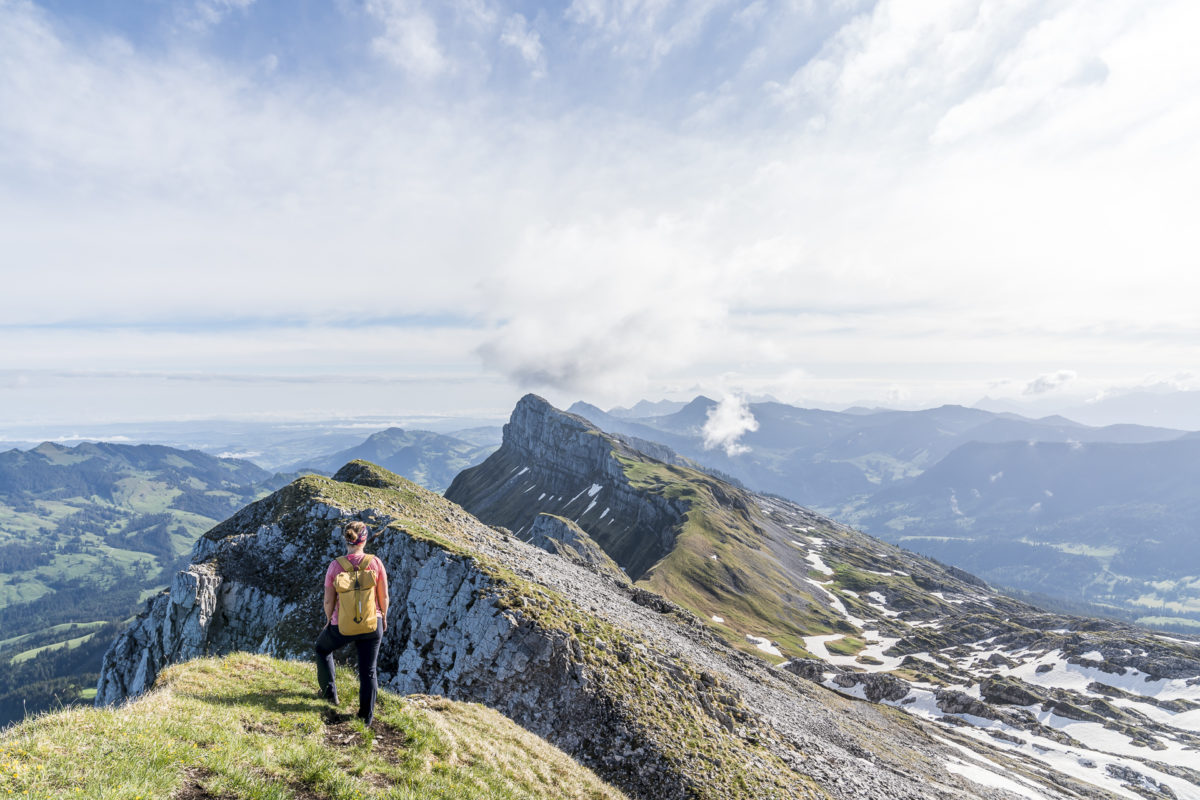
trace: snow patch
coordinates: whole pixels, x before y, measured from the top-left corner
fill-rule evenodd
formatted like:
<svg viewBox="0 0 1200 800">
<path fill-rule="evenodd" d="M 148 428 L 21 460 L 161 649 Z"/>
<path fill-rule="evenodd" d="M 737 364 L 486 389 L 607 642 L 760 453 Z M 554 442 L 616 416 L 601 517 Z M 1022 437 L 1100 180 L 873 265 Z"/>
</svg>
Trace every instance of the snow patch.
<svg viewBox="0 0 1200 800">
<path fill-rule="evenodd" d="M 755 645 L 756 648 L 771 655 L 782 657 L 782 654 L 777 647 L 774 646 L 769 639 L 746 634 L 746 639 Z"/>
<path fill-rule="evenodd" d="M 1151 680 L 1147 674 L 1128 668 L 1125 674 L 1109 673 L 1095 667 L 1069 663 L 1060 651 L 1052 651 L 1026 663 L 1011 671 L 1013 676 L 1032 684 L 1048 688 L 1070 689 L 1088 696 L 1100 696 L 1086 690 L 1090 683 L 1097 682 L 1127 691 L 1132 694 L 1164 700 L 1183 699 L 1197 700 L 1195 687 L 1188 687 L 1185 679 L 1165 679 Z M 1051 666 L 1051 670 L 1038 673 L 1036 668 L 1043 665 Z"/>
<path fill-rule="evenodd" d="M 1032 789 L 1024 784 L 1005 777 L 981 766 L 961 761 L 948 761 L 945 765 L 947 771 L 960 775 L 970 781 L 980 785 L 1005 790 L 1032 800 L 1043 800 L 1045 795 Z"/>
<path fill-rule="evenodd" d="M 819 554 L 814 552 L 810 552 L 806 555 L 806 559 L 815 570 L 831 577 L 835 573 L 823 560 Z"/>
<path fill-rule="evenodd" d="M 861 629 L 867 624 L 865 620 L 852 615 L 845 606 L 841 599 L 827 589 L 825 585 L 813 579 L 807 579 L 809 583 L 825 594 L 828 599 L 830 606 L 844 618 L 853 625 Z"/>
</svg>

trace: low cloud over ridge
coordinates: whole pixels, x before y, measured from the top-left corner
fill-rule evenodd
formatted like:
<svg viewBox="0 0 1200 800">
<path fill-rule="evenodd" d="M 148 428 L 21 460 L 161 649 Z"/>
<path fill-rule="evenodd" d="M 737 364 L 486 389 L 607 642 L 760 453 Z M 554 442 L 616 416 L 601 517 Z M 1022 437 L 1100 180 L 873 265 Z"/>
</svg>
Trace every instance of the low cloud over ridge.
<svg viewBox="0 0 1200 800">
<path fill-rule="evenodd" d="M 704 449 L 722 448 L 727 456 L 733 457 L 750 451 L 750 447 L 739 443 L 739 439 L 747 433 L 758 430 L 759 424 L 753 415 L 745 398 L 734 394 L 727 394 L 717 404 L 708 410 L 705 423 L 702 430 Z"/>
</svg>

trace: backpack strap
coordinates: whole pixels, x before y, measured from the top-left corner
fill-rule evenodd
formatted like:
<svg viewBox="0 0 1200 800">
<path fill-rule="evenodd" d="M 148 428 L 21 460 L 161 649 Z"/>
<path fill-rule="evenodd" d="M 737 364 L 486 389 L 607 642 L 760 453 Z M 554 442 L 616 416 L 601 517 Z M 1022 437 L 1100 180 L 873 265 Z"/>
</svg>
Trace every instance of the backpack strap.
<svg viewBox="0 0 1200 800">
<path fill-rule="evenodd" d="M 342 567 L 344 571 L 349 572 L 355 571 L 354 565 L 350 562 L 348 558 L 343 556 L 336 559 L 337 563 Z"/>
<path fill-rule="evenodd" d="M 358 570 L 366 570 L 371 562 L 373 556 L 369 554 L 364 554 L 363 558 L 360 562 L 358 566 Z"/>
</svg>

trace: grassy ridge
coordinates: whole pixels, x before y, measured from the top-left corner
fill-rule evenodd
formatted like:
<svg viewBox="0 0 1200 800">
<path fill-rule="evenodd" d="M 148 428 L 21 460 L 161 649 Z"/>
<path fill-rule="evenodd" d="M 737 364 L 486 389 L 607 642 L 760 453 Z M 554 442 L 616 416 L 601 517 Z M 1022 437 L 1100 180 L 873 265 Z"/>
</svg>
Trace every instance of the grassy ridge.
<svg viewBox="0 0 1200 800">
<path fill-rule="evenodd" d="M 33 718 L 0 734 L 0 796 L 77 797 L 118 800 L 166 797 L 213 797 L 264 800 L 302 798 L 428 800 L 435 798 L 492 798 L 499 800 L 562 798 L 618 800 L 624 796 L 552 746 L 485 707 L 420 696 L 404 698 L 381 691 L 374 730 L 347 716 L 356 702 L 358 681 L 348 671 L 338 673 L 339 695 L 346 700 L 336 714 L 315 695 L 315 668 L 310 664 L 277 661 L 264 656 L 238 654 L 219 659 L 201 659 L 168 669 L 150 695 L 117 709 L 75 709 Z"/>
<path fill-rule="evenodd" d="M 786 574 L 778 558 L 765 546 L 764 518 L 749 495 L 696 470 L 618 455 L 627 476 L 635 488 L 688 502 L 690 508 L 677 532 L 674 549 L 648 571 L 639 584 L 673 600 L 713 623 L 734 646 L 761 656 L 762 652 L 749 643 L 745 635 L 766 637 L 778 642 L 787 657 L 807 656 L 802 639 L 806 636 L 837 631 L 852 632 L 845 622 L 811 599 L 810 593 L 791 575 Z"/>
</svg>

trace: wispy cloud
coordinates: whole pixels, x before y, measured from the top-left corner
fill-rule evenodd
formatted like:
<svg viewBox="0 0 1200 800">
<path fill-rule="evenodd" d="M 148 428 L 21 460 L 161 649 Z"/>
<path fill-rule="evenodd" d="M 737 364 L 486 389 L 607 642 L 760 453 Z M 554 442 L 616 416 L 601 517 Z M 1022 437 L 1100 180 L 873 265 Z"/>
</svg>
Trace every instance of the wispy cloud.
<svg viewBox="0 0 1200 800">
<path fill-rule="evenodd" d="M 1077 378 L 1077 372 L 1070 370 L 1059 370 L 1055 372 L 1043 374 L 1027 384 L 1022 393 L 1026 395 L 1040 395 L 1059 390 Z"/>
<path fill-rule="evenodd" d="M 372 40 L 372 48 L 378 54 L 418 79 L 428 79 L 445 72 L 451 65 L 439 42 L 437 25 L 433 16 L 422 5 L 419 0 L 367 0 L 365 7 L 368 13 L 382 24 L 384 30 Z"/>
<path fill-rule="evenodd" d="M 243 12 L 254 4 L 256 0 L 196 0 L 193 5 L 180 4 L 180 14 L 185 25 L 196 30 L 207 30 L 219 24 L 227 17 L 235 12 Z"/>
<path fill-rule="evenodd" d="M 514 49 L 531 69 L 531 74 L 536 78 L 544 77 L 546 73 L 546 62 L 544 50 L 540 36 L 536 31 L 531 29 L 525 17 L 518 13 L 510 16 L 506 22 L 500 37 L 501 43 Z"/>
</svg>

